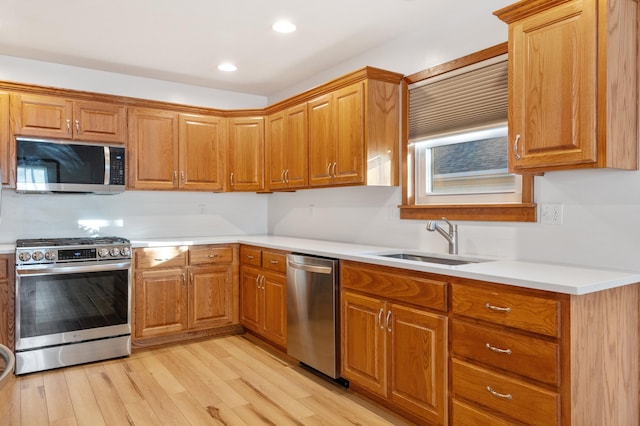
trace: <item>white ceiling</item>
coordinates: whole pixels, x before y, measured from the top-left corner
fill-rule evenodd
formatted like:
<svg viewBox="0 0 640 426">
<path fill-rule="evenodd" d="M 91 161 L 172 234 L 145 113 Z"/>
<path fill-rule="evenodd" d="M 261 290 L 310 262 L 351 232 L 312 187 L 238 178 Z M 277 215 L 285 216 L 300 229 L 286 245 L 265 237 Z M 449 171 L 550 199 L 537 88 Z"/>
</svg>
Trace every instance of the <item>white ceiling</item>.
<svg viewBox="0 0 640 426">
<path fill-rule="evenodd" d="M 212 88 L 267 96 L 363 53 L 381 44 L 437 23 L 466 20 L 472 25 L 474 17 L 485 15 L 511 2 L 502 0 L 57 0 L 0 0 L 0 54 L 183 83 Z M 291 20 L 299 29 L 290 34 L 278 34 L 271 30 L 272 22 L 284 18 Z M 216 66 L 225 60 L 236 64 L 239 70 L 230 74 L 219 71 Z"/>
</svg>

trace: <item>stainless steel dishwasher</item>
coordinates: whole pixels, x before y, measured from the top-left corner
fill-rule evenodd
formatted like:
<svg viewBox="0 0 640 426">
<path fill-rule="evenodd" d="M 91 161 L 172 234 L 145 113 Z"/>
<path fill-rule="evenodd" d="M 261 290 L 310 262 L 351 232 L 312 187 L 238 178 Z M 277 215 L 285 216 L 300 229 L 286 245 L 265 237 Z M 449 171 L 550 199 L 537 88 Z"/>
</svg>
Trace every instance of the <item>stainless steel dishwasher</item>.
<svg viewBox="0 0 640 426">
<path fill-rule="evenodd" d="M 339 365 L 339 315 L 338 260 L 316 257 L 303 254 L 294 253 L 287 255 L 287 353 L 295 359 L 333 379 L 339 379 L 340 370 Z M 342 380 L 338 380 L 341 384 L 348 385 Z"/>
</svg>

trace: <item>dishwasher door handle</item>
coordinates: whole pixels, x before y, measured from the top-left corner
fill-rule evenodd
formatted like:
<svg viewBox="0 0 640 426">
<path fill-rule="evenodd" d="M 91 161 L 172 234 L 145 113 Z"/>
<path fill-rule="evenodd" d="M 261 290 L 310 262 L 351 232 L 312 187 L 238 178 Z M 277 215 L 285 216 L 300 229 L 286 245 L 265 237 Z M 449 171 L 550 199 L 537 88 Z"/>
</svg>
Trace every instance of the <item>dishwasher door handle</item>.
<svg viewBox="0 0 640 426">
<path fill-rule="evenodd" d="M 301 270 L 308 272 L 324 274 L 332 274 L 332 267 L 319 266 L 313 265 L 308 265 L 295 262 L 289 260 L 287 265 L 293 268 Z"/>
</svg>

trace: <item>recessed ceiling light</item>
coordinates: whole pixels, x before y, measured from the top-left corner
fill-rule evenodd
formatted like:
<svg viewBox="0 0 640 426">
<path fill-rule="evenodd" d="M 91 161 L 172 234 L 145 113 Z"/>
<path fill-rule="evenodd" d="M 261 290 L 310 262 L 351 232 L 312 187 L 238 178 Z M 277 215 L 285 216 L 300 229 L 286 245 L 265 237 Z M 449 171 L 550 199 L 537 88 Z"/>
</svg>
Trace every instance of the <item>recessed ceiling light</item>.
<svg viewBox="0 0 640 426">
<path fill-rule="evenodd" d="M 232 72 L 237 70 L 237 67 L 234 65 L 230 63 L 223 63 L 218 66 L 218 68 L 219 70 L 227 72 Z"/>
<path fill-rule="evenodd" d="M 280 33 L 290 33 L 295 31 L 296 30 L 296 26 L 292 23 L 288 21 L 279 21 L 273 24 L 272 27 L 273 30 Z"/>
</svg>

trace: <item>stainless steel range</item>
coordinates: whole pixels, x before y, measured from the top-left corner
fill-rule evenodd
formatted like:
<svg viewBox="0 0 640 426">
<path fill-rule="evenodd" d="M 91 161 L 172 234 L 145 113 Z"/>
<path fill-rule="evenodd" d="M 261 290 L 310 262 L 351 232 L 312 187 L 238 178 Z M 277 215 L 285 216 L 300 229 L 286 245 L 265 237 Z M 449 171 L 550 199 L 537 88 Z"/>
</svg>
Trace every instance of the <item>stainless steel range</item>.
<svg viewBox="0 0 640 426">
<path fill-rule="evenodd" d="M 131 250 L 130 243 L 127 239 L 115 237 L 97 237 L 93 238 L 25 239 L 16 241 L 16 326 L 15 330 L 16 374 L 21 374 L 129 355 L 131 351 L 131 293 L 132 289 Z"/>
</svg>

